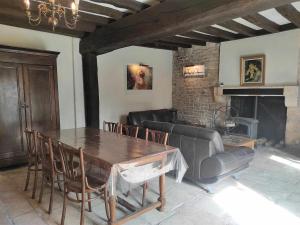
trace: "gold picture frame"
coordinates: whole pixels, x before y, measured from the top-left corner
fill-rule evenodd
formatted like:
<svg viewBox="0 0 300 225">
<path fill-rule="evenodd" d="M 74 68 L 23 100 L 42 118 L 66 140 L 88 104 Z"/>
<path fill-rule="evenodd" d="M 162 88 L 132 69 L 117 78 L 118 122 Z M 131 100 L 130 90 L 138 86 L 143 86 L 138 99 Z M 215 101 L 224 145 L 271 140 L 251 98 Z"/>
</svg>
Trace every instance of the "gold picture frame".
<svg viewBox="0 0 300 225">
<path fill-rule="evenodd" d="M 265 85 L 265 60 L 266 58 L 264 54 L 256 54 L 258 55 L 242 56 L 240 59 L 240 85 L 243 86 L 261 86 Z"/>
</svg>

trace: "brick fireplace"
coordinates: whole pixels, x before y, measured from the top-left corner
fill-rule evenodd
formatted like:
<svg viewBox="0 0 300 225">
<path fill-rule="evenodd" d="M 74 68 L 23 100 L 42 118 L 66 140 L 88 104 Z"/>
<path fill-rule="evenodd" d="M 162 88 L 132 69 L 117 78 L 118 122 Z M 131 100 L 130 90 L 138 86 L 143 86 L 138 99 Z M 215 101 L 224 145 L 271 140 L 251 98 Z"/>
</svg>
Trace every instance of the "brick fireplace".
<svg viewBox="0 0 300 225">
<path fill-rule="evenodd" d="M 220 103 L 225 103 L 229 101 L 231 96 L 257 96 L 266 98 L 279 99 L 283 99 L 284 106 L 286 107 L 286 121 L 278 121 L 278 129 L 285 129 L 285 143 L 290 145 L 291 144 L 299 144 L 300 140 L 300 110 L 299 103 L 300 95 L 300 90 L 299 86 L 270 86 L 268 87 L 233 87 L 216 87 L 214 91 L 215 100 Z M 284 122 L 286 127 L 280 128 L 280 122 Z M 272 110 L 270 106 L 268 110 Z M 274 129 L 273 127 L 269 129 Z"/>
</svg>

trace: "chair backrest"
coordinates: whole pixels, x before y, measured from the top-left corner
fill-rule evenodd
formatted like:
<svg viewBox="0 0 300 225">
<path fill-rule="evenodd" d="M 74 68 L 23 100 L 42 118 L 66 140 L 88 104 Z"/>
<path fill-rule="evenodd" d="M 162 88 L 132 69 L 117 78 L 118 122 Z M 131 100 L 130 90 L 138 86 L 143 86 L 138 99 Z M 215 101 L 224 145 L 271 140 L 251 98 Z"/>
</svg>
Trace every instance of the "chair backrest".
<svg viewBox="0 0 300 225">
<path fill-rule="evenodd" d="M 60 159 L 62 163 L 62 167 L 64 176 L 64 180 L 68 186 L 68 182 L 73 182 L 80 183 L 81 188 L 84 188 L 85 186 L 86 179 L 85 172 L 84 159 L 83 152 L 82 148 L 77 149 L 69 147 L 61 143 L 59 143 L 59 149 Z M 79 163 L 79 168 L 78 166 Z"/>
<path fill-rule="evenodd" d="M 122 134 L 128 136 L 136 138 L 138 137 L 139 127 L 137 126 L 133 126 L 124 124 L 120 124 L 120 129 Z"/>
<path fill-rule="evenodd" d="M 165 145 L 167 144 L 169 134 L 166 132 L 159 131 L 155 130 L 153 130 L 146 128 L 146 138 L 145 136 L 146 141 L 150 141 Z"/>
<path fill-rule="evenodd" d="M 32 158 L 37 156 L 37 133 L 36 131 L 30 130 L 26 128 L 24 132 L 25 132 L 26 139 L 27 145 L 27 149 L 28 159 L 31 160 Z"/>
<path fill-rule="evenodd" d="M 55 171 L 54 163 L 53 148 L 52 142 L 51 138 L 45 136 L 40 133 L 37 133 L 37 139 L 39 144 L 40 150 L 41 159 L 42 167 L 43 171 L 48 171 L 46 172 L 54 173 Z"/>
<path fill-rule="evenodd" d="M 119 133 L 118 131 L 119 131 L 118 129 L 119 125 L 118 123 L 112 122 L 103 121 L 103 130 L 106 131 L 112 132 Z"/>
</svg>

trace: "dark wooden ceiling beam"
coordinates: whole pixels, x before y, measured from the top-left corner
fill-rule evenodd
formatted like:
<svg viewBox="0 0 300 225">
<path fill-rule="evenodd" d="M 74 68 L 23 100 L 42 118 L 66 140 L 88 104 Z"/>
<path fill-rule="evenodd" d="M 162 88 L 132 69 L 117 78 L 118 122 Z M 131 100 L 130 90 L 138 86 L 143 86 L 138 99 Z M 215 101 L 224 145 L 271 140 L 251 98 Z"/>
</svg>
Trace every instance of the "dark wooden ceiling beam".
<svg viewBox="0 0 300 225">
<path fill-rule="evenodd" d="M 102 6 L 98 4 L 85 1 L 80 1 L 79 8 L 79 10 L 88 12 L 103 15 L 105 15 L 117 20 L 118 19 L 122 18 L 124 15 L 124 13 L 118 10 L 103 6 Z"/>
<path fill-rule="evenodd" d="M 188 44 L 192 45 L 196 45 L 205 46 L 207 42 L 203 41 L 197 39 L 184 37 L 172 36 L 174 37 L 169 37 L 161 39 L 164 41 L 178 43 Z"/>
<path fill-rule="evenodd" d="M 205 42 L 209 42 L 218 43 L 223 41 L 226 39 L 224 39 L 210 35 L 200 33 L 192 31 L 184 33 L 182 35 L 187 37 L 197 39 Z"/>
<path fill-rule="evenodd" d="M 86 21 L 86 22 L 95 23 L 97 25 L 104 25 L 109 23 L 115 21 L 115 20 L 108 18 L 104 17 L 91 14 L 83 12 L 79 12 L 80 18 L 79 20 Z"/>
<path fill-rule="evenodd" d="M 280 14 L 291 22 L 298 27 L 300 27 L 300 14 L 292 5 L 288 4 L 288 5 L 281 6 L 276 8 L 276 9 Z"/>
<path fill-rule="evenodd" d="M 177 51 L 178 49 L 179 48 L 173 45 L 169 45 L 161 43 L 155 42 L 153 43 L 147 43 L 140 45 L 139 46 L 151 48 L 161 49 L 166 50 Z"/>
<path fill-rule="evenodd" d="M 271 33 L 275 33 L 280 31 L 280 26 L 277 24 L 273 22 L 261 15 L 257 13 L 256 14 L 250 15 L 243 17 L 243 18 L 251 23 L 252 23 L 261 28 Z"/>
<path fill-rule="evenodd" d="M 121 8 L 127 9 L 132 11 L 137 12 L 142 10 L 148 7 L 149 7 L 149 5 L 133 0 L 91 0 L 91 1 L 99 3 L 103 3 L 110 4 L 116 7 Z"/>
<path fill-rule="evenodd" d="M 233 20 L 231 20 L 221 23 L 218 24 L 221 25 L 221 26 L 236 32 L 244 35 L 249 36 L 251 37 L 256 35 L 256 31 L 255 30 L 248 27 L 237 22 Z"/>
<path fill-rule="evenodd" d="M 202 28 L 198 29 L 195 29 L 195 30 L 206 33 L 211 35 L 215 35 L 214 36 L 223 38 L 227 40 L 233 40 L 238 38 L 238 35 L 235 34 L 228 31 L 227 31 L 217 28 L 209 26 L 209 27 Z"/>
<path fill-rule="evenodd" d="M 196 28 L 202 28 L 252 13 L 287 4 L 295 0 L 212 0 L 208 1 L 200 0 L 169 0 L 153 6 L 141 13 L 135 14 L 121 19 L 104 27 L 100 28 L 95 32 L 86 37 L 81 41 L 80 48 L 81 53 L 90 52 L 97 52 L 97 54 L 102 54 L 120 48 L 132 45 L 139 45 L 143 43 L 150 43 L 163 37 L 181 34 L 188 30 L 192 30 Z"/>
<path fill-rule="evenodd" d="M 156 43 L 159 43 L 171 46 L 185 48 L 190 48 L 193 46 L 190 44 L 182 43 L 178 42 L 174 42 L 173 40 L 173 42 L 164 40 L 158 40 L 160 41 L 156 41 Z"/>
<path fill-rule="evenodd" d="M 283 25 L 280 26 L 280 31 L 285 31 L 294 29 L 298 28 L 298 27 L 291 23 Z"/>
</svg>

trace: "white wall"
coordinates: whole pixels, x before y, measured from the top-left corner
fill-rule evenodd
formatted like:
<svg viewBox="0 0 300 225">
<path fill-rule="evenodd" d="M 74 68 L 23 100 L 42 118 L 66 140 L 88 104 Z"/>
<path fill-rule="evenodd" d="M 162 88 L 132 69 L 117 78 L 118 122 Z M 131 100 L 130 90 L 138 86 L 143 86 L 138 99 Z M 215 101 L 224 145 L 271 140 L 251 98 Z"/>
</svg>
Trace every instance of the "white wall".
<svg viewBox="0 0 300 225">
<path fill-rule="evenodd" d="M 30 48 L 44 50 L 48 50 L 60 52 L 57 61 L 58 85 L 61 129 L 75 127 L 75 113 L 76 115 L 76 122 L 78 127 L 82 127 L 85 125 L 84 118 L 84 101 L 83 94 L 82 71 L 82 63 L 81 56 L 79 53 L 79 39 L 55 34 L 36 31 L 14 27 L 4 25 L 0 25 L 0 45 L 7 45 L 17 47 Z M 73 60 L 72 54 L 74 57 L 74 77 L 73 74 Z"/>
<path fill-rule="evenodd" d="M 153 109 L 168 108 L 172 108 L 172 52 L 170 51 L 146 48 L 142 47 L 129 47 L 111 52 L 97 57 L 98 63 L 98 68 L 100 103 L 100 121 L 102 126 L 103 120 L 110 121 L 118 121 L 131 111 L 148 110 Z M 153 90 L 147 90 L 143 91 L 139 90 L 127 90 L 126 83 L 126 66 L 129 64 L 138 64 L 140 63 L 150 65 L 153 69 Z"/>
<path fill-rule="evenodd" d="M 226 42 L 222 42 L 220 50 L 220 62 L 219 81 L 224 83 L 224 85 L 232 86 L 236 86 L 240 85 L 240 57 L 245 55 L 260 54 L 266 54 L 266 72 L 265 81 L 266 85 L 290 85 L 297 84 L 298 80 L 299 47 L 300 41 L 300 29 L 289 31 L 280 33 L 244 39 Z"/>
</svg>

